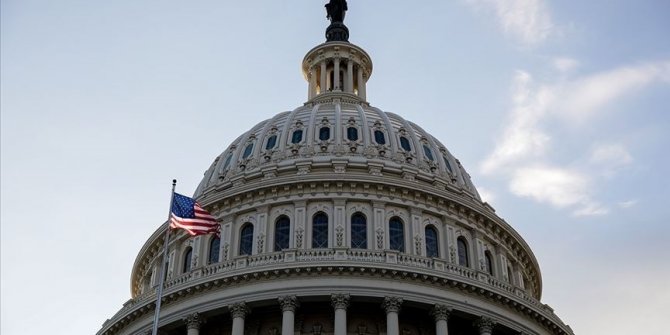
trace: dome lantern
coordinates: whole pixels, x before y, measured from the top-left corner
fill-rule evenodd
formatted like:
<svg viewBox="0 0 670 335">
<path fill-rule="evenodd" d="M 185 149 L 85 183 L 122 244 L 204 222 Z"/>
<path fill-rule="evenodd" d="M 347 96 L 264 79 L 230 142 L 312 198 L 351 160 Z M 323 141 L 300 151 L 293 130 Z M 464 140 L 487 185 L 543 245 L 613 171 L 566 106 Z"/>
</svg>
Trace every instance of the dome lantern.
<svg viewBox="0 0 670 335">
<path fill-rule="evenodd" d="M 303 74 L 308 83 L 308 100 L 326 101 L 338 96 L 352 102 L 366 102 L 366 84 L 372 72 L 372 62 L 370 56 L 360 47 L 348 42 L 349 32 L 343 21 L 348 6 L 345 0 L 332 0 L 326 5 L 327 17 L 332 21 L 326 30 L 326 42 L 317 46 L 308 52 L 303 61 L 302 66 Z"/>
</svg>

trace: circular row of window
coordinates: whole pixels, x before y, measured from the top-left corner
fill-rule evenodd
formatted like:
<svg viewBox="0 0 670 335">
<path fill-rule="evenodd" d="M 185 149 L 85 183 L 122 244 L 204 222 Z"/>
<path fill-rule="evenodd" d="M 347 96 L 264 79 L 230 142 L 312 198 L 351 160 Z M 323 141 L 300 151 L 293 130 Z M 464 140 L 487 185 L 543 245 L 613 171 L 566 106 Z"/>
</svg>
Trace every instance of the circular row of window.
<svg viewBox="0 0 670 335">
<path fill-rule="evenodd" d="M 303 129 L 297 129 L 292 132 L 291 141 L 292 144 L 298 144 L 302 142 L 304 133 Z M 380 145 L 384 145 L 387 143 L 385 133 L 380 130 L 374 130 L 373 134 L 376 143 Z M 412 147 L 410 141 L 406 136 L 400 136 L 399 139 L 400 147 L 406 152 L 412 152 Z M 359 130 L 355 127 L 347 127 L 347 139 L 350 141 L 357 141 L 359 138 Z M 331 138 L 331 127 L 321 127 L 319 130 L 319 140 L 326 141 Z M 278 134 L 274 134 L 267 138 L 265 149 L 270 150 L 274 149 L 277 145 Z M 247 159 L 253 152 L 255 142 L 250 142 L 245 148 L 242 155 L 242 159 Z M 431 161 L 435 160 L 432 150 L 427 144 L 423 144 L 423 148 L 424 156 Z M 446 168 L 451 173 L 453 173 L 452 167 L 445 153 L 442 157 Z M 224 163 L 223 170 L 226 170 L 229 166 L 233 155 L 229 155 Z"/>
</svg>

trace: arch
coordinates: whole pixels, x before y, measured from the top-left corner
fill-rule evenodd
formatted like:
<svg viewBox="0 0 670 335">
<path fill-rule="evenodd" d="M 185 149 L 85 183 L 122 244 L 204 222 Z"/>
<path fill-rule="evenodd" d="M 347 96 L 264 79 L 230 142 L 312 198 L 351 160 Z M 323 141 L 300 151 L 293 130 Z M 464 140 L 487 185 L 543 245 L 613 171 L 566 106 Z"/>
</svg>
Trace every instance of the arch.
<svg viewBox="0 0 670 335">
<path fill-rule="evenodd" d="M 245 223 L 240 231 L 239 248 L 239 255 L 251 255 L 253 248 L 253 232 L 254 228 L 251 223 Z"/>
<path fill-rule="evenodd" d="M 400 252 L 405 252 L 404 239 L 404 225 L 402 220 L 399 217 L 395 216 L 389 220 L 389 248 L 392 250 L 396 250 Z"/>
<path fill-rule="evenodd" d="M 186 273 L 190 272 L 192 263 L 191 264 L 192 258 L 193 249 L 190 246 L 185 249 L 183 258 L 182 269 L 182 273 Z"/>
<path fill-rule="evenodd" d="M 274 251 L 280 251 L 284 249 L 288 249 L 290 242 L 290 220 L 286 215 L 282 215 L 275 221 L 274 242 Z"/>
<path fill-rule="evenodd" d="M 493 276 L 494 272 L 494 270 L 493 266 L 494 266 L 493 262 L 493 258 L 491 252 L 488 250 L 486 250 L 484 254 L 486 265 L 487 269 L 486 269 L 489 274 Z"/>
<path fill-rule="evenodd" d="M 367 249 L 367 219 L 365 215 L 360 212 L 355 212 L 351 217 L 351 248 Z"/>
<path fill-rule="evenodd" d="M 212 264 L 220 262 L 219 261 L 220 239 L 219 237 L 215 235 L 211 239 L 209 244 L 208 263 L 208 264 Z"/>
<path fill-rule="evenodd" d="M 323 212 L 318 212 L 313 216 L 312 225 L 312 248 L 328 248 L 328 216 Z"/>
<path fill-rule="evenodd" d="M 439 257 L 439 246 L 438 233 L 435 227 L 431 225 L 427 225 L 425 228 L 425 237 L 426 257 Z"/>
<path fill-rule="evenodd" d="M 469 267 L 470 265 L 469 260 L 468 249 L 468 245 L 466 240 L 463 236 L 459 236 L 457 240 L 458 258 L 458 264 L 461 266 Z"/>
</svg>

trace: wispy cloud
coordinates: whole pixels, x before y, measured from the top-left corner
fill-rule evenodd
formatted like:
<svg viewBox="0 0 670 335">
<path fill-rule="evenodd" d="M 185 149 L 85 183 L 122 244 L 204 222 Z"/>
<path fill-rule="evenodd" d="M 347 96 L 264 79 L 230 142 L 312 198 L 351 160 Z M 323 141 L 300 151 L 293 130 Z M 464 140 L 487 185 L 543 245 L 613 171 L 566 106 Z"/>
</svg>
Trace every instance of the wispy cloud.
<svg viewBox="0 0 670 335">
<path fill-rule="evenodd" d="M 555 83 L 535 83 L 531 74 L 524 71 L 518 71 L 513 78 L 511 93 L 512 107 L 508 121 L 494 150 L 481 164 L 481 171 L 485 174 L 502 176 L 508 179 L 510 191 L 514 194 L 559 208 L 570 208 L 573 214 L 579 216 L 608 214 L 609 209 L 594 198 L 595 179 L 599 176 L 610 177 L 622 168 L 633 163 L 633 157 L 624 145 L 617 143 L 599 143 L 571 148 L 574 155 L 567 160 L 557 161 L 559 157 L 551 157 L 547 154 L 552 151 L 552 141 L 558 131 L 608 112 L 607 106 L 628 94 L 655 82 L 670 81 L 670 61 L 627 66 L 570 80 L 559 80 Z M 559 71 L 576 66 L 577 62 L 566 59 L 554 65 Z"/>
<path fill-rule="evenodd" d="M 554 28 L 549 10 L 547 4 L 542 0 L 465 0 L 475 7 L 491 10 L 494 12 L 503 31 L 508 34 L 513 36 L 526 44 L 536 44 L 545 40 L 552 32 Z"/>
<path fill-rule="evenodd" d="M 630 208 L 634 206 L 638 203 L 638 200 L 634 199 L 630 200 L 624 201 L 623 202 L 619 202 L 618 205 L 619 207 L 625 209 Z"/>
</svg>

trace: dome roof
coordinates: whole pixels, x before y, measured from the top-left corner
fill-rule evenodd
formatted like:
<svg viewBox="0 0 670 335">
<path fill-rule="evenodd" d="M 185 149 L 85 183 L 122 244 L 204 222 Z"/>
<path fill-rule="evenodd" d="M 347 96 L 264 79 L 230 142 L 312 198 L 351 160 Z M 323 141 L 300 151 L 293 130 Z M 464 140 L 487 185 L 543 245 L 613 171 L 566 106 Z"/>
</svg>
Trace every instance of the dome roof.
<svg viewBox="0 0 670 335">
<path fill-rule="evenodd" d="M 240 136 L 217 158 L 206 172 L 195 193 L 197 198 L 220 184 L 260 174 L 266 177 L 272 177 L 279 171 L 297 167 L 297 175 L 309 174 L 313 168 L 341 164 L 365 168 L 373 175 L 382 175 L 386 171 L 396 171 L 405 179 L 418 179 L 442 186 L 450 185 L 480 200 L 479 196 L 469 176 L 458 161 L 439 140 L 425 131 L 419 126 L 395 114 L 386 112 L 357 101 L 348 101 L 333 93 L 331 99 L 324 97 L 291 111 L 278 114 L 272 118 L 261 122 Z"/>
</svg>

